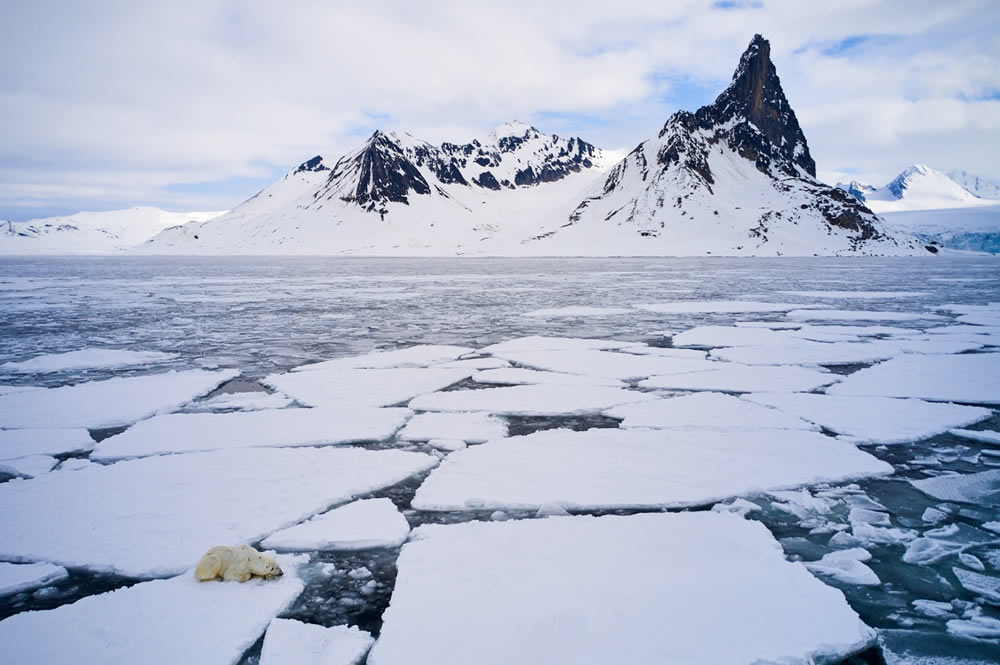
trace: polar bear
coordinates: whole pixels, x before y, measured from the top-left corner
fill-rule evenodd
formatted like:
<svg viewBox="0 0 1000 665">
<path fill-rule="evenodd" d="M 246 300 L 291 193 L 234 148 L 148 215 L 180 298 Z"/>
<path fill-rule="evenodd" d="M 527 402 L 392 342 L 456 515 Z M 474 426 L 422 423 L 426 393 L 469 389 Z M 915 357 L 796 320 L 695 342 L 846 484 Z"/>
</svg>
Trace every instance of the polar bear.
<svg viewBox="0 0 1000 665">
<path fill-rule="evenodd" d="M 246 545 L 241 545 L 236 547 L 224 546 L 217 546 L 212 548 L 202 556 L 194 573 L 199 581 L 208 581 L 220 578 L 225 581 L 247 582 L 252 576 L 258 576 L 267 579 L 273 579 L 284 574 L 277 562 Z"/>
</svg>

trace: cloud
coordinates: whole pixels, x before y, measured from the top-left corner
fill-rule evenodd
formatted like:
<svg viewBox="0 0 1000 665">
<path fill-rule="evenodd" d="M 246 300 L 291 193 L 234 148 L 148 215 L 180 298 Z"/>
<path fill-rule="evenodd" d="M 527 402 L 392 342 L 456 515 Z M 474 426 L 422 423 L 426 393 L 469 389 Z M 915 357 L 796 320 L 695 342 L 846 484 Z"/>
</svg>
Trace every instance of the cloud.
<svg viewBox="0 0 1000 665">
<path fill-rule="evenodd" d="M 771 39 L 773 59 L 822 172 L 856 169 L 859 178 L 886 179 L 913 160 L 1000 177 L 992 156 L 1000 150 L 995 99 L 1000 59 L 998 20 L 989 2 L 911 2 L 903 12 L 897 2 L 852 0 L 823 4 L 783 1 L 710 3 L 702 1 L 612 3 L 582 0 L 569 11 L 556 3 L 516 0 L 500 3 L 379 1 L 349 4 L 302 0 L 282 2 L 212 0 L 141 3 L 98 0 L 91 3 L 40 1 L 6 4 L 0 11 L 0 177 L 0 218 L 137 204 L 221 208 L 233 206 L 282 171 L 315 154 L 337 157 L 378 126 L 404 130 L 432 142 L 470 140 L 511 117 L 536 123 L 542 131 L 578 135 L 603 147 L 631 147 L 656 133 L 672 110 L 707 102 L 726 85 L 739 56 L 755 31 Z"/>
</svg>

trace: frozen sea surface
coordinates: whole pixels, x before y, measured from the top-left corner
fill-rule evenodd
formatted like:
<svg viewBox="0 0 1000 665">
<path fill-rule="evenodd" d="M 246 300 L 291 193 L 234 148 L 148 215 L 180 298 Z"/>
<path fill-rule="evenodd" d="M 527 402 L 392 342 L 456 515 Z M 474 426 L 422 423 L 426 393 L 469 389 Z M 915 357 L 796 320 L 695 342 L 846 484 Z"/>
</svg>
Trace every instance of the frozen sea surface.
<svg viewBox="0 0 1000 665">
<path fill-rule="evenodd" d="M 281 662 L 358 636 L 355 660 L 368 648 L 364 633 L 386 638 L 369 663 L 412 649 L 455 654 L 480 598 L 438 610 L 434 598 L 452 572 L 434 562 L 455 560 L 481 588 L 512 594 L 537 578 L 551 586 L 491 623 L 488 638 L 504 644 L 506 632 L 522 626 L 540 649 L 611 609 L 622 632 L 584 631 L 600 654 L 647 619 L 618 609 L 662 601 L 642 590 L 668 588 L 685 601 L 674 615 L 696 621 L 695 608 L 736 610 L 718 575 L 754 563 L 740 552 L 742 519 L 728 515 L 712 538 L 699 527 L 648 550 L 650 513 L 723 511 L 745 515 L 761 558 L 769 547 L 791 577 L 806 579 L 847 599 L 800 612 L 781 581 L 741 599 L 750 610 L 683 633 L 686 662 L 709 659 L 714 647 L 741 643 L 750 618 L 783 617 L 766 654 L 837 659 L 867 645 L 869 632 L 824 634 L 849 608 L 880 635 L 863 662 L 996 662 L 1000 645 L 1000 500 L 1000 414 L 1000 265 L 995 258 L 937 257 L 926 259 L 525 259 L 13 258 L 0 263 L 0 449 L 9 471 L 0 473 L 0 558 L 18 565 L 61 562 L 68 572 L 0 597 L 0 627 L 28 662 L 74 662 L 65 655 L 121 642 L 123 661 L 161 648 L 165 636 L 127 608 L 140 599 L 191 640 L 172 640 L 188 662 Z M 286 587 L 199 586 L 189 580 L 141 582 L 189 568 L 209 545 L 259 541 L 298 524 L 308 532 L 287 547 L 302 561 Z M 572 513 L 639 518 L 608 539 L 597 529 L 577 549 L 556 524 Z M 210 642 L 189 608 L 205 606 L 217 592 L 236 596 L 227 640 Z M 419 587 L 406 564 L 397 574 L 400 539 L 433 553 Z M 348 518 L 371 550 L 326 549 L 344 537 L 327 522 Z M 32 479 L 16 479 L 41 456 L 51 470 Z M 481 548 L 508 535 L 513 558 Z M 381 518 L 351 516 L 364 505 L 385 508 Z M 532 566 L 546 547 L 561 554 L 552 562 Z M 546 621 L 518 623 L 533 606 Z M 492 577 L 489 562 L 499 559 L 509 570 Z M 423 620 L 435 630 L 407 634 Z M 98 363 L 93 350 L 116 351 Z"/>
</svg>

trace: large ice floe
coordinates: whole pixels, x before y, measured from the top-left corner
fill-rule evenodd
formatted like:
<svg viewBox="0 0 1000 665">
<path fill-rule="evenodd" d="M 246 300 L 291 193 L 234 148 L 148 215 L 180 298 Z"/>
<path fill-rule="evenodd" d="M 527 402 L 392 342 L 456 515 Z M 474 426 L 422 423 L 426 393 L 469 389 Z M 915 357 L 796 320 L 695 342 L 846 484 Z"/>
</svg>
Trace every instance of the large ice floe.
<svg viewBox="0 0 1000 665">
<path fill-rule="evenodd" d="M 501 419 L 486 413 L 475 412 L 471 413 L 429 412 L 419 414 L 412 418 L 399 433 L 398 438 L 405 441 L 456 440 L 472 443 L 482 443 L 488 440 L 507 436 L 507 424 Z"/>
<path fill-rule="evenodd" d="M 92 451 L 95 444 L 87 429 L 81 428 L 40 428 L 38 429 L 0 430 L 0 459 L 12 459 L 34 455 L 54 455 Z"/>
<path fill-rule="evenodd" d="M 381 498 L 357 501 L 332 510 L 302 523 L 274 533 L 262 542 L 262 546 L 269 549 L 286 550 L 313 550 L 346 551 L 390 547 L 397 547 L 405 541 L 410 531 L 408 522 L 389 499 Z"/>
<path fill-rule="evenodd" d="M 419 488 L 411 505 L 419 510 L 536 509 L 550 504 L 578 510 L 616 508 L 652 508 L 706 505 L 727 497 L 768 490 L 892 473 L 891 466 L 847 443 L 813 432 L 798 430 L 728 431 L 723 434 L 710 430 L 631 430 L 593 429 L 580 432 L 558 429 L 493 441 L 450 454 Z"/>
<path fill-rule="evenodd" d="M 933 402 L 915 399 L 806 394 L 751 394 L 743 398 L 759 404 L 770 406 L 814 423 L 840 434 L 856 438 L 865 443 L 900 443 L 922 439 L 991 417 L 992 411 L 986 408 Z"/>
<path fill-rule="evenodd" d="M 649 312 L 677 314 L 682 313 L 703 313 L 708 314 L 717 313 L 785 312 L 810 307 L 822 308 L 827 306 L 822 304 L 806 305 L 799 303 L 774 303 L 751 301 L 681 301 L 666 303 L 642 304 L 635 305 L 636 308 Z"/>
<path fill-rule="evenodd" d="M 190 370 L 133 377 L 115 378 L 66 386 L 0 395 L 0 423 L 9 428 L 99 428 L 126 425 L 155 414 L 174 410 L 191 400 L 206 393 L 240 373 L 236 370 Z"/>
<path fill-rule="evenodd" d="M 418 345 L 404 348 L 384 351 L 377 351 L 361 355 L 347 356 L 326 361 L 299 366 L 292 372 L 307 372 L 340 369 L 377 369 L 425 367 L 454 360 L 475 350 L 467 347 L 443 345 Z"/>
<path fill-rule="evenodd" d="M 306 624 L 295 619 L 273 619 L 266 631 L 260 658 L 260 665 L 357 665 L 361 663 L 374 641 L 370 634 L 352 626 L 340 626 L 326 627 L 314 624 Z"/>
<path fill-rule="evenodd" d="M 0 365 L 0 372 L 25 373 L 42 373 L 141 365 L 160 363 L 174 359 L 177 355 L 159 352 L 90 348 L 74 351 L 42 355 L 21 362 L 7 362 Z"/>
<path fill-rule="evenodd" d="M 0 622 L 0 642 L 3 646 L 1 661 L 14 664 L 55 665 L 67 663 L 100 663 L 104 665 L 177 665 L 181 663 L 196 663 L 200 665 L 229 665 L 238 662 L 243 653 L 259 639 L 272 619 L 287 608 L 302 592 L 303 586 L 290 560 L 279 560 L 286 574 L 273 581 L 253 580 L 247 583 L 199 582 L 190 571 L 175 578 L 150 581 L 83 599 L 51 610 L 20 613 Z"/>
<path fill-rule="evenodd" d="M 264 384 L 288 394 L 304 405 L 341 410 L 350 408 L 391 406 L 403 403 L 417 396 L 442 389 L 471 376 L 476 370 L 471 369 L 407 367 L 378 369 L 329 367 L 321 368 L 317 367 L 308 371 L 295 371 L 283 374 L 270 375 L 263 380 Z"/>
<path fill-rule="evenodd" d="M 970 503 L 985 506 L 1000 506 L 1000 468 L 971 474 L 951 474 L 910 481 L 914 486 L 921 491 L 933 497 L 943 501 L 953 501 Z"/>
<path fill-rule="evenodd" d="M 973 354 L 914 356 L 899 357 L 859 371 L 826 390 L 830 395 L 865 395 L 899 397 L 912 397 L 938 401 L 951 401 L 984 404 L 1000 404 L 1000 353 L 977 353 Z"/>
<path fill-rule="evenodd" d="M 371 665 L 555 663 L 597 664 L 612 663 L 799 663 L 826 662 L 846 657 L 871 645 L 877 636 L 847 604 L 842 593 L 816 580 L 799 564 L 786 561 L 779 546 L 763 525 L 731 515 L 703 512 L 619 517 L 565 517 L 497 523 L 481 522 L 419 528 L 400 554 L 396 584 L 381 633 L 367 660 Z M 717 631 L 724 625 L 725 639 Z"/>
<path fill-rule="evenodd" d="M 653 399 L 652 395 L 636 391 L 604 386 L 565 384 L 544 384 L 439 392 L 422 395 L 409 402 L 409 408 L 419 411 L 449 411 L 453 412 L 476 411 L 509 415 L 578 415 L 594 413 L 623 404 Z"/>
<path fill-rule="evenodd" d="M 623 419 L 622 428 L 687 429 L 693 428 L 712 430 L 757 430 L 780 429 L 816 430 L 820 429 L 802 419 L 775 409 L 750 403 L 725 394 L 709 392 L 703 392 L 684 396 L 654 400 L 616 407 L 605 412 L 609 416 Z"/>
<path fill-rule="evenodd" d="M 153 577 L 175 574 L 192 566 L 205 551 L 214 545 L 252 542 L 355 497 L 398 482 L 437 464 L 436 458 L 415 452 L 329 448 L 257 448 L 143 458 L 106 466 L 94 465 L 69 473 L 53 473 L 30 481 L 0 483 L 0 514 L 5 515 L 6 534 L 0 541 L 0 558 L 25 561 L 44 561 L 113 572 L 136 577 Z"/>
<path fill-rule="evenodd" d="M 379 441 L 389 438 L 412 414 L 405 408 L 363 408 L 351 409 L 272 409 L 252 412 L 168 414 L 141 421 L 124 432 L 104 440 L 96 446 L 91 459 L 104 460 L 160 454 L 240 448 L 309 446 L 367 441 Z"/>
<path fill-rule="evenodd" d="M 496 355 L 517 364 L 548 371 L 621 380 L 645 378 L 655 374 L 671 374 L 712 368 L 710 362 L 699 357 L 646 355 L 589 349 L 577 350 L 506 352 Z"/>
<path fill-rule="evenodd" d="M 840 375 L 809 368 L 789 366 L 743 365 L 738 363 L 721 361 L 706 364 L 707 369 L 676 374 L 653 376 L 637 384 L 643 388 L 653 388 L 691 390 L 711 390 L 731 392 L 759 392 L 782 391 L 788 392 L 809 391 L 835 382 L 841 379 Z"/>
</svg>

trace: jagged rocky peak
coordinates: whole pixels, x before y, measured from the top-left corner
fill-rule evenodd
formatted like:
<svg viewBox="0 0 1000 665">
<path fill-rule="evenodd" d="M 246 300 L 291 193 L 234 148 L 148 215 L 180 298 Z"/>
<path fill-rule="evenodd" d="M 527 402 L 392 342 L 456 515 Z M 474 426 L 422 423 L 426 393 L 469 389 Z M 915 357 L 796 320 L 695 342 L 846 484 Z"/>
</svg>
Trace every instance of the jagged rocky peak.
<svg viewBox="0 0 1000 665">
<path fill-rule="evenodd" d="M 896 198 L 903 198 L 905 191 L 916 177 L 930 175 L 934 172 L 930 167 L 924 164 L 914 164 L 904 170 L 886 186 L 889 191 Z"/>
<path fill-rule="evenodd" d="M 757 33 L 753 38 L 741 58 L 730 85 L 712 104 L 701 108 L 696 114 L 699 125 L 704 128 L 724 126 L 737 121 L 731 132 L 731 144 L 742 156 L 755 160 L 760 170 L 776 169 L 789 175 L 797 175 L 792 165 L 796 165 L 811 176 L 816 177 L 815 162 L 809 152 L 807 142 L 795 115 L 784 93 L 774 65 L 770 58 L 770 43 Z M 747 127 L 743 121 L 749 122 L 760 134 Z"/>
<path fill-rule="evenodd" d="M 876 187 L 854 180 L 847 183 L 837 182 L 835 187 L 844 191 L 853 196 L 859 201 L 863 203 L 867 201 L 867 196 L 872 192 L 876 191 Z"/>
<path fill-rule="evenodd" d="M 314 172 L 329 171 L 330 169 L 323 162 L 322 156 L 318 155 L 300 164 L 294 171 L 293 174 L 297 174 L 303 172 Z"/>
</svg>

